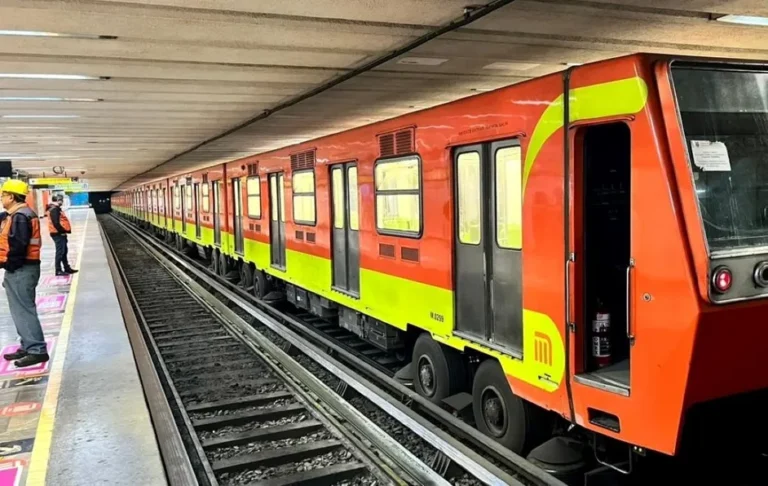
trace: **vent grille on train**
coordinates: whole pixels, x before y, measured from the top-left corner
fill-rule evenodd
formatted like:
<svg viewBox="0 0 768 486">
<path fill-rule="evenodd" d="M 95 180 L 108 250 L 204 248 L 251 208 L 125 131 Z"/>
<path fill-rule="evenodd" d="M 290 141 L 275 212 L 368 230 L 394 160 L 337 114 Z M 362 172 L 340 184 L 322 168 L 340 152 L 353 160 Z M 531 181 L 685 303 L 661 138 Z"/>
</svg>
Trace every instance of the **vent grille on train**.
<svg viewBox="0 0 768 486">
<path fill-rule="evenodd" d="M 315 165 L 315 149 L 303 152 L 294 154 L 291 155 L 291 167 L 292 171 L 300 170 L 305 169 L 313 169 Z"/>
<path fill-rule="evenodd" d="M 411 128 L 385 134 L 379 135 L 380 156 L 384 157 L 408 154 L 415 152 L 414 145 L 414 129 Z"/>
<path fill-rule="evenodd" d="M 257 176 L 258 174 L 258 163 L 251 163 L 253 164 L 248 164 L 247 169 L 248 169 L 247 174 L 249 176 Z"/>
</svg>

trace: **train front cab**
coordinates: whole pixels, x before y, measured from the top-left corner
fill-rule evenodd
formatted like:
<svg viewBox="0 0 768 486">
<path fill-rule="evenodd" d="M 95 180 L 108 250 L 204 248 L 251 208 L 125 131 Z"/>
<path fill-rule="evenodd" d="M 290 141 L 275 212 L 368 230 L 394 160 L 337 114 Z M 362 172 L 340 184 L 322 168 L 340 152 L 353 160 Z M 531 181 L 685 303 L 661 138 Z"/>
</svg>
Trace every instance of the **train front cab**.
<svg viewBox="0 0 768 486">
<path fill-rule="evenodd" d="M 564 336 L 568 363 L 569 410 L 563 415 L 589 430 L 633 445 L 635 453 L 647 449 L 670 455 L 702 448 L 702 437 L 719 449 L 744 444 L 745 429 L 765 431 L 765 401 L 755 402 L 768 387 L 768 363 L 763 359 L 768 333 L 764 316 L 768 291 L 768 144 L 768 74 L 764 68 L 635 57 L 620 63 L 573 70 L 570 77 L 572 113 L 568 139 L 570 153 L 567 252 L 564 268 L 567 322 Z M 637 108 L 613 116 L 583 117 L 588 103 L 630 103 L 631 89 L 603 101 L 587 91 L 601 79 L 615 76 L 624 68 L 635 71 Z M 593 333 L 598 313 L 611 316 L 611 330 L 606 336 Z M 737 442 L 725 442 L 715 430 L 738 437 Z M 610 341 L 610 362 L 599 361 Z"/>
</svg>

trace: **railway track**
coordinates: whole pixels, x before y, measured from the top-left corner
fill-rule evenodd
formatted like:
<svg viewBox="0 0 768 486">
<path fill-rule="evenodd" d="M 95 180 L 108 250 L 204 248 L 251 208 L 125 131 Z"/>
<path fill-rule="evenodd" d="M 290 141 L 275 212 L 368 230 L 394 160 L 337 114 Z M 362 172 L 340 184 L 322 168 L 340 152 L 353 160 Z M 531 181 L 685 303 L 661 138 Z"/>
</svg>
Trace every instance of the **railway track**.
<svg viewBox="0 0 768 486">
<path fill-rule="evenodd" d="M 393 440 L 370 444 L 370 436 L 388 437 L 372 424 L 358 419 L 357 427 L 368 428 L 367 433 L 361 436 L 348 417 L 339 418 L 334 411 L 338 404 L 320 399 L 306 377 L 283 366 L 287 356 L 246 341 L 228 326 L 226 319 L 200 299 L 141 247 L 122 234 L 110 240 L 132 295 L 133 304 L 143 323 L 145 336 L 157 366 L 165 377 L 166 390 L 177 406 L 177 420 L 189 430 L 187 450 L 195 454 L 196 473 L 199 484 L 254 484 L 274 486 L 293 484 L 421 484 L 423 480 L 433 484 L 448 484 L 403 449 L 394 461 L 389 448 L 399 449 Z M 106 227 L 108 235 L 113 236 L 120 229 Z"/>
<path fill-rule="evenodd" d="M 114 233 L 114 241 L 134 239 L 128 247 L 147 252 L 163 253 L 167 259 L 164 270 L 167 274 L 171 265 L 186 276 L 189 286 L 201 285 L 212 293 L 220 304 L 226 303 L 225 310 L 242 319 L 252 331 L 244 334 L 257 334 L 288 351 L 335 391 L 338 397 L 346 397 L 357 409 L 376 408 L 377 419 L 399 444 L 407 444 L 437 478 L 444 477 L 454 484 L 563 484 L 514 454 L 490 441 L 474 429 L 438 407 L 434 406 L 391 378 L 399 364 L 386 357 L 364 352 L 365 347 L 342 335 L 337 339 L 328 335 L 326 323 L 308 315 L 288 315 L 255 299 L 242 289 L 212 273 L 202 264 L 179 254 L 157 240 L 112 217 L 105 217 L 101 222 L 107 233 Z M 177 328 L 162 323 L 165 338 L 159 339 L 158 350 L 170 353 L 178 347 L 193 354 L 202 348 L 213 353 L 205 361 L 222 359 L 222 366 L 201 364 L 193 356 L 173 357 L 169 371 L 177 370 L 181 380 L 178 386 L 182 400 L 194 400 L 190 420 L 193 426 L 209 416 L 198 414 L 198 405 L 217 401 L 199 395 L 212 386 L 211 393 L 215 393 L 255 376 L 261 376 L 260 367 L 230 351 L 228 341 L 236 332 L 228 337 L 205 323 L 190 328 L 191 319 L 182 316 Z M 199 445 L 209 459 L 213 473 L 227 474 L 223 478 L 236 484 L 252 477 L 221 472 L 220 465 L 230 457 L 214 455 L 209 451 L 213 439 L 207 431 L 197 434 Z M 135 276 L 148 282 L 137 288 L 137 298 L 153 299 L 159 292 L 142 269 Z M 357 478 L 374 478 L 370 470 L 358 465 Z M 226 381 L 209 385 L 209 381 L 226 376 Z M 214 412 L 209 415 L 219 417 L 234 414 L 230 411 L 225 414 Z M 389 460 L 390 468 L 396 469 L 397 460 Z M 434 484 L 419 479 L 414 484 Z M 329 440 L 326 435 L 318 434 L 321 441 Z M 354 372 L 344 364 L 355 364 Z M 376 386 L 369 382 L 369 378 L 376 378 Z M 227 431 L 244 434 L 241 429 Z M 256 386 L 268 386 L 259 381 Z M 248 436 L 240 440 L 252 441 Z"/>
</svg>

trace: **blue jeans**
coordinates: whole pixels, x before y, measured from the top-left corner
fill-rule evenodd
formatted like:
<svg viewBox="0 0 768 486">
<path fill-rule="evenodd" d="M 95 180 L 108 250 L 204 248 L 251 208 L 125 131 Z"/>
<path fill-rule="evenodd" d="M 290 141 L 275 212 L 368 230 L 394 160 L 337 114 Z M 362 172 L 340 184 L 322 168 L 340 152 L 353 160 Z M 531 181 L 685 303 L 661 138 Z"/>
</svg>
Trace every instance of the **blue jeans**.
<svg viewBox="0 0 768 486">
<path fill-rule="evenodd" d="M 6 290 L 11 315 L 18 333 L 21 338 L 21 349 L 30 354 L 43 354 L 47 352 L 43 331 L 38 317 L 35 300 L 36 296 L 36 289 L 41 273 L 39 265 L 26 264 L 12 273 L 6 271 L 3 282 L 3 286 Z"/>
</svg>

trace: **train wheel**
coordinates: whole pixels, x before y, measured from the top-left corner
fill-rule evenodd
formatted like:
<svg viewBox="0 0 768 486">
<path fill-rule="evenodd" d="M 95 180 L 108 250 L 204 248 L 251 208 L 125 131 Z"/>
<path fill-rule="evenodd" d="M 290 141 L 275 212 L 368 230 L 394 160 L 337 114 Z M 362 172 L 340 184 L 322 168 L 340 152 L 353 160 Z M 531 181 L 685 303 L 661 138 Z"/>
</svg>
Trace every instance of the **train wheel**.
<svg viewBox="0 0 768 486">
<path fill-rule="evenodd" d="M 269 282 L 266 277 L 263 271 L 256 269 L 253 275 L 253 286 L 252 293 L 255 297 L 259 299 L 263 299 L 271 290 Z"/>
<path fill-rule="evenodd" d="M 222 277 L 226 277 L 229 272 L 229 263 L 226 255 L 220 252 L 218 255 L 219 264 L 218 262 L 218 275 Z"/>
<path fill-rule="evenodd" d="M 242 262 L 240 269 L 240 284 L 245 290 L 249 289 L 253 285 L 254 275 L 253 267 L 250 263 L 246 262 Z"/>
<path fill-rule="evenodd" d="M 432 339 L 429 334 L 423 333 L 418 338 L 414 346 L 412 358 L 415 368 L 414 388 L 421 395 L 436 404 L 440 404 L 442 400 L 461 391 L 466 383 L 466 368 L 460 354 L 454 350 L 441 345 Z"/>
<path fill-rule="evenodd" d="M 494 359 L 487 359 L 478 367 L 473 384 L 473 409 L 476 426 L 479 430 L 514 452 L 520 454 L 526 452 L 543 438 L 546 431 L 547 417 L 546 413 L 514 394 L 498 361 Z"/>
<path fill-rule="evenodd" d="M 210 259 L 211 263 L 209 268 L 216 274 L 218 275 L 219 273 L 219 253 L 220 253 L 218 249 L 214 249 L 211 255 Z"/>
</svg>

